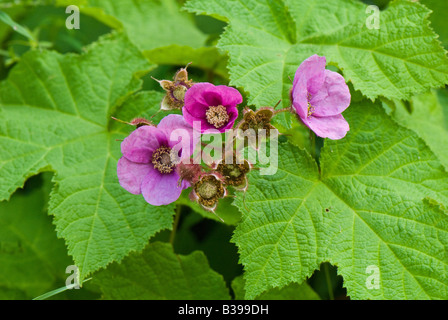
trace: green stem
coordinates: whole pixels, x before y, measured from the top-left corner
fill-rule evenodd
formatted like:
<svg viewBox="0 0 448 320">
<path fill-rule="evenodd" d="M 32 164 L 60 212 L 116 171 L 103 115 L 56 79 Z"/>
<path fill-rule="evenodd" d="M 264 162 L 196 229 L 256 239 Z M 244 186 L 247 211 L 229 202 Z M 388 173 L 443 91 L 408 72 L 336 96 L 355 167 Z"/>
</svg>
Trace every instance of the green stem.
<svg viewBox="0 0 448 320">
<path fill-rule="evenodd" d="M 276 114 L 284 112 L 291 112 L 291 108 L 289 106 L 288 108 L 278 109 L 280 110 L 275 110 L 274 114 L 276 115 Z"/>
<path fill-rule="evenodd" d="M 316 137 L 315 133 L 311 130 L 310 131 L 310 148 L 311 156 L 317 161 L 316 144 Z"/>
<path fill-rule="evenodd" d="M 328 291 L 330 300 L 334 300 L 334 297 L 332 283 L 331 281 L 328 263 L 325 263 L 324 266 L 324 270 L 327 286 Z"/>
<path fill-rule="evenodd" d="M 181 211 L 182 206 L 181 205 L 177 205 L 176 208 L 176 212 L 174 220 L 173 228 L 170 235 L 169 241 L 171 245 L 173 245 L 179 221 L 180 217 Z"/>
<path fill-rule="evenodd" d="M 77 284 L 71 284 L 51 291 L 37 297 L 32 300 L 44 300 L 51 297 L 70 289 L 74 289 Z M 89 278 L 84 280 L 83 280 L 82 284 L 92 279 L 93 278 Z M 81 285 L 80 287 L 82 287 Z"/>
</svg>

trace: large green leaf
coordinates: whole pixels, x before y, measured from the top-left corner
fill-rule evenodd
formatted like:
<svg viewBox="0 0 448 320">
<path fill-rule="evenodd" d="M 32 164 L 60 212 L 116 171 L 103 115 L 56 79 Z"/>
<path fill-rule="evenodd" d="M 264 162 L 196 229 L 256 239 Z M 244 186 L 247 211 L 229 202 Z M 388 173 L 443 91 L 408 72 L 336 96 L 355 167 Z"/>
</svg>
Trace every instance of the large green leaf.
<svg viewBox="0 0 448 320">
<path fill-rule="evenodd" d="M 352 82 L 356 90 L 360 90 L 368 98 L 385 97 L 403 99 L 409 98 L 413 93 L 426 91 L 428 88 L 441 86 L 448 83 L 448 60 L 427 19 L 430 12 L 427 8 L 417 3 L 401 0 L 394 1 L 380 16 L 380 29 L 369 29 L 365 24 L 370 15 L 366 13 L 366 5 L 354 0 L 336 0 L 332 1 L 318 0 L 249 0 L 245 1 L 237 0 L 222 1 L 216 0 L 190 0 L 186 5 L 187 10 L 200 14 L 207 14 L 228 21 L 230 25 L 219 41 L 219 47 L 229 52 L 230 60 L 229 65 L 231 84 L 242 88 L 249 93 L 249 103 L 257 106 L 272 105 L 282 98 L 285 107 L 289 105 L 289 91 L 294 73 L 302 61 L 313 54 L 325 55 L 330 64 L 334 64 L 341 69 L 346 80 Z"/>
<path fill-rule="evenodd" d="M 178 255 L 174 253 L 171 245 L 167 243 L 157 242 L 151 244 L 140 254 L 132 254 L 123 260 L 121 264 L 115 263 L 111 265 L 105 270 L 96 274 L 93 281 L 100 287 L 104 299 L 135 300 L 149 299 L 154 300 L 219 300 L 230 299 L 229 293 L 222 276 L 211 269 L 204 254 L 200 251 L 196 251 L 187 256 Z"/>
<path fill-rule="evenodd" d="M 84 55 L 66 55 L 45 51 L 32 51 L 23 56 L 20 63 L 12 70 L 7 80 L 0 84 L 0 173 L 2 180 L 0 187 L 0 200 L 4 200 L 29 177 L 43 171 L 55 171 L 54 186 L 48 210 L 54 217 L 58 235 L 66 240 L 69 251 L 80 270 L 81 278 L 113 261 L 120 260 L 131 251 L 143 249 L 149 238 L 161 229 L 170 228 L 172 223 L 173 206 L 152 207 L 139 196 L 131 195 L 119 186 L 116 171 L 117 161 L 121 155 L 119 139 L 123 139 L 128 132 L 112 128 L 110 116 L 129 95 L 140 88 L 141 82 L 137 77 L 142 70 L 147 70 L 151 67 L 137 49 L 123 36 L 115 35 L 92 45 Z"/>
<path fill-rule="evenodd" d="M 27 38 L 31 41 L 35 41 L 34 37 L 28 29 L 17 23 L 5 12 L 4 11 L 0 11 L 0 21 L 8 25 L 15 31 Z"/>
<path fill-rule="evenodd" d="M 363 102 L 350 106 L 345 115 L 352 129 L 344 140 L 327 141 L 321 152 L 321 170 L 306 152 L 288 143 L 279 145 L 279 165 L 277 175 L 263 176 L 256 172 L 251 174 L 246 204 L 250 211 L 246 211 L 240 197 L 236 202 L 243 214 L 243 220 L 236 229 L 233 240 L 239 248 L 241 260 L 245 268 L 246 298 L 253 298 L 272 287 L 282 287 L 292 282 L 300 283 L 326 260 L 338 266 L 338 271 L 344 278 L 344 284 L 350 297 L 356 299 L 446 299 L 448 295 L 447 259 L 446 250 L 448 243 L 448 216 L 442 207 L 448 205 L 448 174 L 435 155 L 415 133 L 398 125 L 387 116 L 379 105 Z M 366 283 L 375 267 L 379 271 L 378 289 L 369 287 Z"/>
<path fill-rule="evenodd" d="M 431 22 L 431 26 L 436 32 L 440 37 L 439 39 L 446 48 L 448 48 L 448 31 L 446 17 L 446 12 L 448 12 L 448 1 L 432 0 L 420 0 L 420 2 L 432 10 L 430 18 Z"/>
<path fill-rule="evenodd" d="M 413 97 L 409 103 L 409 109 L 403 101 L 387 102 L 393 109 L 393 117 L 398 123 L 416 132 L 428 145 L 438 157 L 443 165 L 448 169 L 448 150 L 447 146 L 448 136 L 448 100 L 444 99 L 445 90 L 434 91 L 436 90 Z"/>
</svg>

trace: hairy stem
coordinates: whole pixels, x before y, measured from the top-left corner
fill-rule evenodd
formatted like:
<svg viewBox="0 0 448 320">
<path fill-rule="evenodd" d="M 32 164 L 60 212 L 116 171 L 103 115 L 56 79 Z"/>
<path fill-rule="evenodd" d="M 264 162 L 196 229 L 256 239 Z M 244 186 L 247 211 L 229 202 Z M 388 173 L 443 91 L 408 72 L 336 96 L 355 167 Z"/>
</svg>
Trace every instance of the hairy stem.
<svg viewBox="0 0 448 320">
<path fill-rule="evenodd" d="M 311 130 L 310 131 L 310 148 L 311 156 L 317 161 L 318 161 L 317 157 L 316 148 L 316 137 L 315 133 Z"/>
<path fill-rule="evenodd" d="M 170 235 L 169 241 L 171 245 L 173 245 L 179 221 L 180 217 L 181 211 L 182 206 L 181 205 L 177 205 L 176 208 L 176 212 L 174 220 L 173 228 Z"/>
</svg>

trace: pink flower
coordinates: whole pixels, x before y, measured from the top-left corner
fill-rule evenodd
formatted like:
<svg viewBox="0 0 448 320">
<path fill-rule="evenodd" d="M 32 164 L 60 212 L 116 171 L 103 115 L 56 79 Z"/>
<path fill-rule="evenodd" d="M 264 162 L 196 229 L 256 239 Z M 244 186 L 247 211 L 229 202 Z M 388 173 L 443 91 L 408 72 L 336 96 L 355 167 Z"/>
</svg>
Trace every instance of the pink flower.
<svg viewBox="0 0 448 320">
<path fill-rule="evenodd" d="M 314 55 L 307 59 L 300 65 L 295 74 L 291 94 L 292 104 L 303 123 L 316 133 L 319 137 L 335 140 L 343 138 L 350 129 L 347 122 L 341 114 L 350 104 L 351 96 L 347 85 L 344 79 L 340 74 L 325 69 L 326 63 L 326 58 Z"/>
<path fill-rule="evenodd" d="M 190 184 L 186 181 L 182 181 L 179 186 L 179 176 L 176 169 L 176 165 L 180 162 L 190 158 L 199 139 L 198 134 L 193 134 L 193 129 L 186 123 L 181 115 L 175 115 L 171 114 L 162 119 L 157 127 L 149 125 L 141 126 L 130 134 L 121 144 L 121 149 L 123 156 L 118 160 L 117 172 L 120 185 L 129 192 L 133 194 L 142 194 L 145 200 L 152 205 L 165 205 L 176 201 L 179 197 L 183 189 L 189 188 Z M 182 130 L 175 131 L 177 128 Z"/>
<path fill-rule="evenodd" d="M 185 104 L 182 110 L 186 122 L 193 126 L 194 121 L 200 122 L 202 133 L 210 129 L 216 129 L 220 132 L 225 132 L 225 130 L 233 127 L 234 123 L 238 116 L 238 112 L 237 105 L 242 103 L 243 99 L 240 93 L 234 88 L 222 85 L 216 86 L 210 83 L 197 83 L 188 90 L 185 95 Z"/>
</svg>

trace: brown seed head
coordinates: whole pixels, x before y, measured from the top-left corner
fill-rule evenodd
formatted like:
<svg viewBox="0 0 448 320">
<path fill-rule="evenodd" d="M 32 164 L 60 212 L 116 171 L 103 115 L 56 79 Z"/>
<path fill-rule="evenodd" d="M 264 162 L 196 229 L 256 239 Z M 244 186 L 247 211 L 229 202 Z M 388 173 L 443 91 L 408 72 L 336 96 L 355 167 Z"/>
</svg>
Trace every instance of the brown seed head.
<svg viewBox="0 0 448 320">
<path fill-rule="evenodd" d="M 232 164 L 227 164 L 223 162 L 217 165 L 216 171 L 222 175 L 224 179 L 226 185 L 236 186 L 240 186 L 246 183 L 246 174 L 250 171 L 250 167 L 249 163 L 245 160 L 243 164 L 237 164 L 235 156 Z"/>
<path fill-rule="evenodd" d="M 218 202 L 225 194 L 225 189 L 222 182 L 217 179 L 215 175 L 204 175 L 199 181 L 194 184 L 193 188 L 195 192 L 198 197 L 198 202 L 202 205 L 210 208 L 215 206 Z"/>
</svg>

